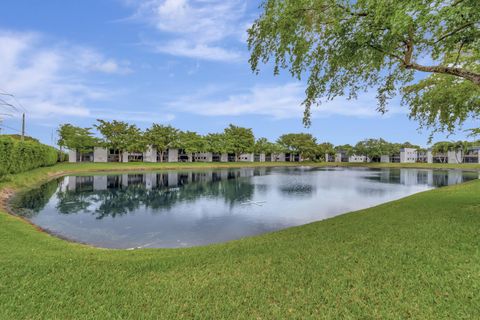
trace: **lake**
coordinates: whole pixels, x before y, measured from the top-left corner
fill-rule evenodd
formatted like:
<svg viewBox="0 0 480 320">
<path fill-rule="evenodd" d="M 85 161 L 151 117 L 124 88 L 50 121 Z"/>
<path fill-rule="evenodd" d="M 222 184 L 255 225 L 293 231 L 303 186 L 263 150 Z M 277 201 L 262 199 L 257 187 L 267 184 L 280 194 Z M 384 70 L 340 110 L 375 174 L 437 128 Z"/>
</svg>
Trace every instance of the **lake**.
<svg viewBox="0 0 480 320">
<path fill-rule="evenodd" d="M 186 247 L 218 243 L 287 228 L 325 219 L 352 211 L 370 207 L 438 187 L 460 183 L 479 178 L 479 172 L 454 170 L 398 169 L 283 167 L 210 170 L 189 170 L 117 174 L 97 174 L 61 177 L 18 196 L 12 203 L 14 211 L 51 233 L 71 240 L 107 248 L 163 248 Z"/>
</svg>

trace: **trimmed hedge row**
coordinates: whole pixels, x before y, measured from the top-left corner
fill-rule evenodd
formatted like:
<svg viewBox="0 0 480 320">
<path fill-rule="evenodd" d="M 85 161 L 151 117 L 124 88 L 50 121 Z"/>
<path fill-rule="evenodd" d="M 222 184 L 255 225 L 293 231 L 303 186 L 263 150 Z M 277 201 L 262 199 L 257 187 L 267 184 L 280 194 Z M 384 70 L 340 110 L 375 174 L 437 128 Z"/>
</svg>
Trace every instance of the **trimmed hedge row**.
<svg viewBox="0 0 480 320">
<path fill-rule="evenodd" d="M 7 136 L 0 136 L 0 179 L 7 174 L 12 174 L 27 171 L 35 168 L 54 165 L 58 160 L 59 156 L 58 152 L 55 148 L 33 141 L 20 141 Z"/>
</svg>

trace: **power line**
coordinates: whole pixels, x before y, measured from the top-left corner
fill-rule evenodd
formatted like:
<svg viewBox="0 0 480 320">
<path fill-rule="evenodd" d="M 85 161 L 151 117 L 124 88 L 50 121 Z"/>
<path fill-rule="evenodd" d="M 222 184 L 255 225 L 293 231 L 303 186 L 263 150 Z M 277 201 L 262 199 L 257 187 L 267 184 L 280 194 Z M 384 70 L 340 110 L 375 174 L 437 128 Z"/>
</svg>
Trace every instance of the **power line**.
<svg viewBox="0 0 480 320">
<path fill-rule="evenodd" d="M 19 100 L 15 95 L 7 92 L 1 88 L 0 89 L 0 95 L 8 96 L 11 97 L 22 110 L 23 112 L 28 113 L 28 111 Z M 14 106 L 10 104 L 10 106 L 12 106 L 17 109 L 16 110 L 20 112 L 20 110 Z M 0 99 L 4 101 L 6 100 Z"/>
<path fill-rule="evenodd" d="M 15 95 L 12 95 L 13 98 L 25 113 L 28 113 L 27 109 L 23 106 L 21 102 L 17 99 Z"/>
<path fill-rule="evenodd" d="M 16 131 L 17 132 L 21 133 L 21 130 L 16 129 L 12 127 L 7 126 L 2 124 L 0 124 L 0 127 Z"/>
<path fill-rule="evenodd" d="M 12 98 L 16 104 L 16 105 L 13 104 L 6 100 L 2 98 L 0 98 L 0 106 L 8 107 L 21 114 L 22 118 L 22 128 L 20 132 L 19 130 L 3 125 L 4 128 L 7 128 L 21 133 L 21 138 L 23 142 L 25 135 L 25 115 L 28 111 L 27 110 L 23 105 L 16 97 L 14 94 L 7 93 L 6 91 L 0 88 L 1 92 L 0 91 L 0 95 L 6 96 Z M 2 114 L 5 115 L 11 116 L 10 114 Z M 20 109 L 16 106 L 17 104 L 20 108 Z"/>
<path fill-rule="evenodd" d="M 0 99 L 0 105 L 7 107 L 9 107 L 14 110 L 18 112 L 20 112 L 20 111 L 17 107 L 12 104 L 9 103 L 5 100 L 1 98 Z"/>
</svg>

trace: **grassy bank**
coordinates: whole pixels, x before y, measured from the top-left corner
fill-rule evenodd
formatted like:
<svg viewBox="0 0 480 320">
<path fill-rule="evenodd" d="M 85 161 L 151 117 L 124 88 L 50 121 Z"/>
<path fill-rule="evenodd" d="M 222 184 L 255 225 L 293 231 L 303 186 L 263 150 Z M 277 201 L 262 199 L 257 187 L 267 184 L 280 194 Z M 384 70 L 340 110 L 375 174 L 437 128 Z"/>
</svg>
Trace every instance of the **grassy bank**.
<svg viewBox="0 0 480 320">
<path fill-rule="evenodd" d="M 464 184 L 438 189 L 376 207 L 299 227 L 219 245 L 185 249 L 150 249 L 131 251 L 96 249 L 66 242 L 35 230 L 33 226 L 4 212 L 0 212 L 0 319 L 56 318 L 60 319 L 165 318 L 245 319 L 322 318 L 392 318 L 445 319 L 478 317 L 480 301 L 480 180 Z M 65 164 L 54 167 L 38 169 L 28 173 L 14 176 L 2 186 L 21 189 L 59 172 L 83 172 L 95 170 L 134 170 L 174 168 L 167 164 Z M 195 168 L 208 167 L 212 164 L 194 164 Z"/>
</svg>

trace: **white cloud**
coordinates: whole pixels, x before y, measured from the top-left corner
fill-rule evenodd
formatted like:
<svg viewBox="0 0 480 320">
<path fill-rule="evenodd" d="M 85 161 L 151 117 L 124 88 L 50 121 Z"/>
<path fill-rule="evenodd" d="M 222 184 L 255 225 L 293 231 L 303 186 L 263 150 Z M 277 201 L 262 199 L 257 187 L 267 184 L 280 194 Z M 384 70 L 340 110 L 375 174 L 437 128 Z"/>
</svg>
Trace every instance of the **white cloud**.
<svg viewBox="0 0 480 320">
<path fill-rule="evenodd" d="M 81 70 L 86 71 L 100 72 L 110 74 L 127 74 L 133 72 L 129 67 L 129 61 L 119 62 L 110 58 L 105 58 L 102 54 L 90 48 L 77 47 L 73 50 L 70 51 L 76 56 L 72 58 L 75 63 Z"/>
<path fill-rule="evenodd" d="M 303 115 L 303 107 L 301 104 L 305 95 L 305 87 L 299 83 L 287 83 L 287 84 L 276 86 L 255 86 L 242 93 L 232 94 L 226 98 L 220 100 L 214 98 L 221 90 L 210 87 L 190 96 L 184 97 L 169 104 L 171 109 L 197 114 L 209 116 L 263 115 L 273 117 L 277 119 L 294 118 L 301 118 Z M 311 108 L 313 117 L 326 117 L 334 115 L 361 117 L 369 117 L 380 116 L 376 109 L 376 104 L 375 95 L 366 93 L 362 95 L 358 100 L 348 100 L 344 98 L 339 98 Z M 388 114 L 400 113 L 403 111 L 398 108 L 392 108 Z"/>
<path fill-rule="evenodd" d="M 116 120 L 123 120 L 139 122 L 150 123 L 164 123 L 169 122 L 175 119 L 175 115 L 171 113 L 146 112 L 140 111 L 135 111 L 104 109 L 92 109 L 91 112 L 90 117 L 97 119 Z"/>
<path fill-rule="evenodd" d="M 170 41 L 165 44 L 160 44 L 154 45 L 154 50 L 158 52 L 164 53 L 191 58 L 201 59 L 205 60 L 222 61 L 226 62 L 239 60 L 241 56 L 238 52 L 227 50 L 221 47 L 208 45 L 201 43 L 192 43 L 185 40 L 177 40 L 173 41 Z"/>
<path fill-rule="evenodd" d="M 89 101 L 108 98 L 111 93 L 101 87 L 88 84 L 84 77 L 86 72 L 117 73 L 124 73 L 130 70 L 124 67 L 125 63 L 120 63 L 101 54 L 90 48 L 53 43 L 40 34 L 35 33 L 4 31 L 0 31 L 0 85 L 0 89 L 5 92 L 11 93 L 18 97 L 27 110 L 29 118 L 43 119 L 66 116 L 87 117 L 91 115 L 91 111 L 85 106 Z"/>
<path fill-rule="evenodd" d="M 199 59 L 226 61 L 236 61 L 241 57 L 241 53 L 237 50 L 226 47 L 224 41 L 229 38 L 239 41 L 244 37 L 245 29 L 241 28 L 245 25 L 246 2 L 241 0 L 145 0 L 141 1 L 129 1 L 128 3 L 136 8 L 135 18 L 147 22 L 161 32 L 172 38 L 153 45 L 156 51 L 173 55 Z"/>
</svg>

